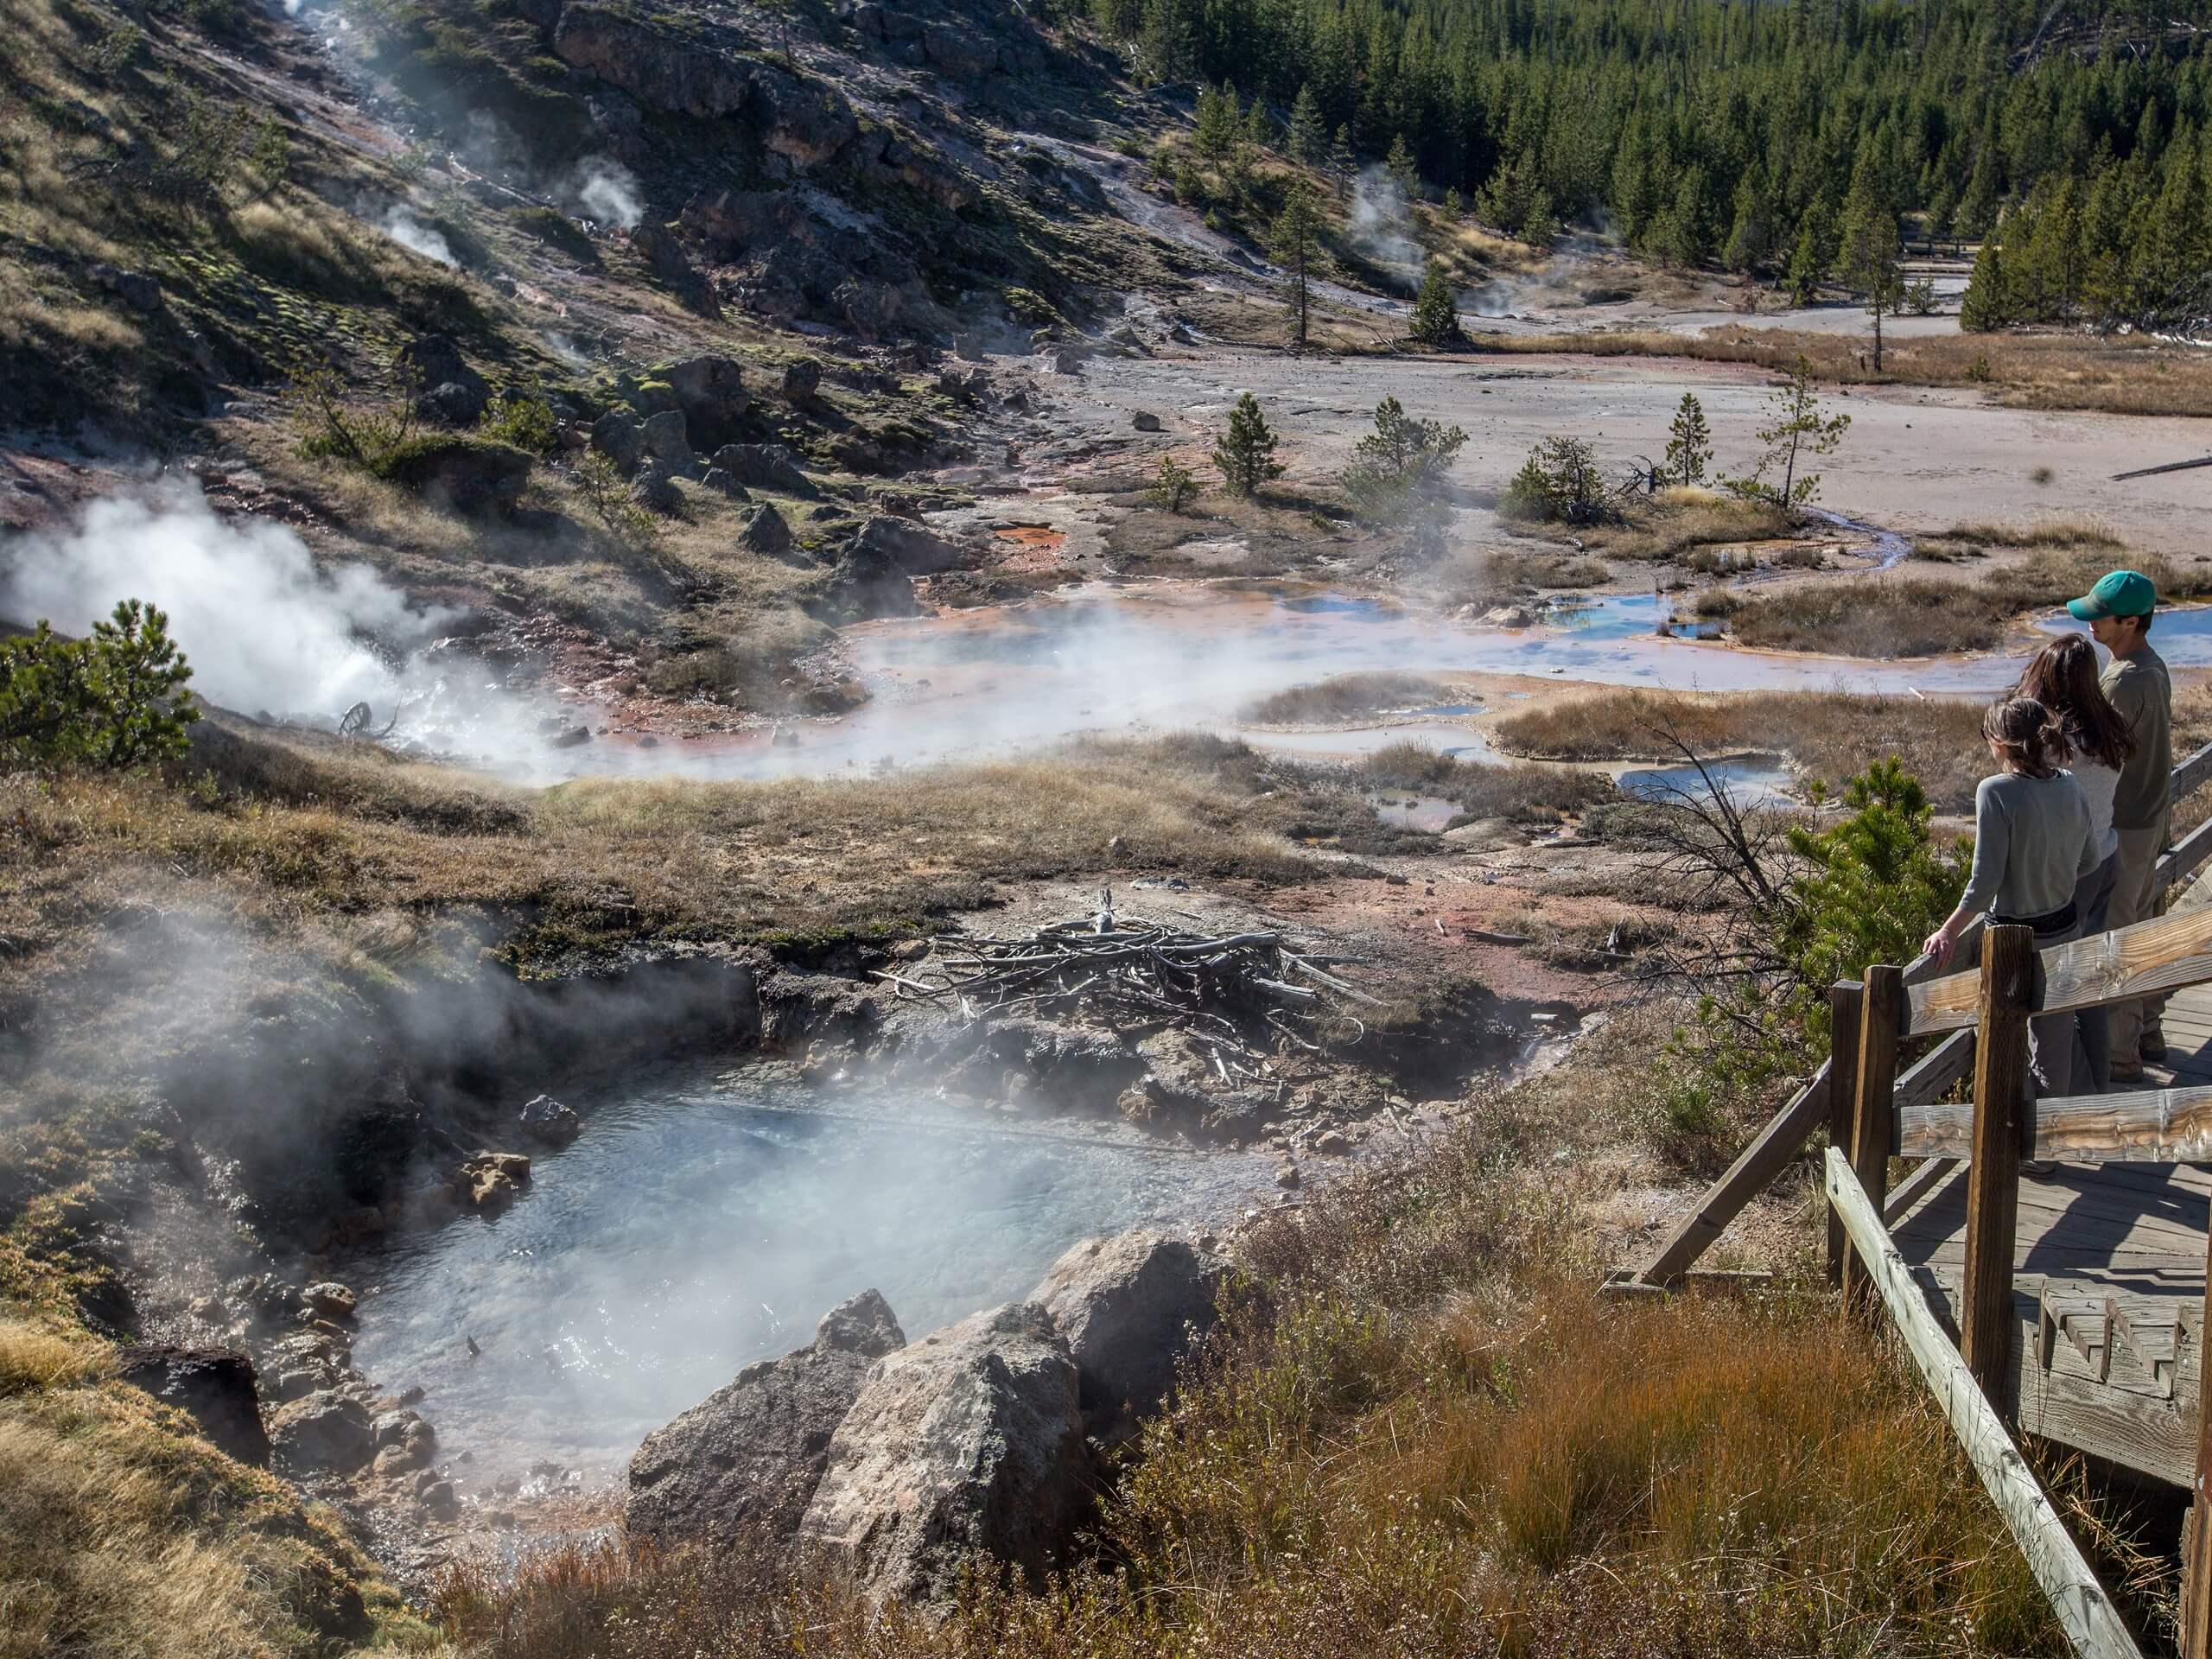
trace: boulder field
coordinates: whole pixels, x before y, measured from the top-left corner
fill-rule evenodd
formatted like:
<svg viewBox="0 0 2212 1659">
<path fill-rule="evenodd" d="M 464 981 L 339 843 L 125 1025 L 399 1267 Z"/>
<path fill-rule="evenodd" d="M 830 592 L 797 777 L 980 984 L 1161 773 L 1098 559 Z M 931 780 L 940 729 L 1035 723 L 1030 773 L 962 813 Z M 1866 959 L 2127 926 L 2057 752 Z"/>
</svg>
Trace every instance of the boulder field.
<svg viewBox="0 0 2212 1659">
<path fill-rule="evenodd" d="M 830 1312 L 809 1347 L 745 1367 L 731 1382 L 646 1439 L 632 1462 L 626 1524 L 633 1538 L 712 1547 L 763 1538 L 846 1570 L 875 1599 L 929 1603 L 949 1598 L 964 1566 L 981 1559 L 1018 1567 L 1034 1582 L 1060 1564 L 1100 1485 L 1102 1458 L 1166 1399 L 1179 1358 L 1212 1327 L 1226 1261 L 1162 1232 L 1142 1230 L 1080 1242 L 1064 1255 L 1026 1299 L 976 1313 L 908 1344 L 884 1297 L 869 1289 Z"/>
</svg>

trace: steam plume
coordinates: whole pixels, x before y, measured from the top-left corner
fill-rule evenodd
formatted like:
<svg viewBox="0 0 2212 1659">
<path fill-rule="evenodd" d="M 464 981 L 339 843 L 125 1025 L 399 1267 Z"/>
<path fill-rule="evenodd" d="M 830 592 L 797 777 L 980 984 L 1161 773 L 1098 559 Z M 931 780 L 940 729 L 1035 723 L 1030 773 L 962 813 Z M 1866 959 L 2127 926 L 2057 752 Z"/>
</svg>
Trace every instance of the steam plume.
<svg viewBox="0 0 2212 1659">
<path fill-rule="evenodd" d="M 459 265 L 444 235 L 419 223 L 404 207 L 392 207 L 380 219 L 378 227 L 395 241 L 425 257 L 451 268 Z"/>
<path fill-rule="evenodd" d="M 1419 281 L 1423 264 L 1421 251 L 1411 234 L 1412 224 L 1406 194 L 1397 180 L 1380 164 L 1364 168 L 1355 181 L 1349 218 L 1349 234 L 1353 243 L 1370 262 L 1410 282 Z"/>
<path fill-rule="evenodd" d="M 634 229 L 642 219 L 643 207 L 634 176 L 617 162 L 607 156 L 594 156 L 580 162 L 567 190 L 587 217 L 626 230 Z"/>
</svg>

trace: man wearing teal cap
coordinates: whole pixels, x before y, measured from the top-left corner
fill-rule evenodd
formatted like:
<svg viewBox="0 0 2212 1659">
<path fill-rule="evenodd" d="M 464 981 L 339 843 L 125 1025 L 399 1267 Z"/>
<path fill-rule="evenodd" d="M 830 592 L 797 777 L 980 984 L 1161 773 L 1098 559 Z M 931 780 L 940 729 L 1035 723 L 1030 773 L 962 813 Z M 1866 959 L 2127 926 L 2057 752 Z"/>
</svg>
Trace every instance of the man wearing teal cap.
<svg viewBox="0 0 2212 1659">
<path fill-rule="evenodd" d="M 2152 872 L 2170 836 L 2171 683 L 2166 666 L 2146 642 L 2158 599 L 2152 581 L 2133 570 L 2114 570 L 2099 580 L 2087 596 L 2068 601 L 2069 612 L 2088 625 L 2093 639 L 2110 652 L 2112 659 L 2100 678 L 2104 693 L 2126 720 L 2134 745 L 2114 793 L 2113 823 L 2119 840 L 2116 880 L 2108 912 L 2109 925 L 2116 928 L 2149 918 L 2158 909 Z M 2163 1062 L 2166 1052 L 2161 1022 L 2163 996 L 2112 1006 L 2107 1014 L 2114 1083 L 2140 1082 L 2142 1061 Z"/>
</svg>

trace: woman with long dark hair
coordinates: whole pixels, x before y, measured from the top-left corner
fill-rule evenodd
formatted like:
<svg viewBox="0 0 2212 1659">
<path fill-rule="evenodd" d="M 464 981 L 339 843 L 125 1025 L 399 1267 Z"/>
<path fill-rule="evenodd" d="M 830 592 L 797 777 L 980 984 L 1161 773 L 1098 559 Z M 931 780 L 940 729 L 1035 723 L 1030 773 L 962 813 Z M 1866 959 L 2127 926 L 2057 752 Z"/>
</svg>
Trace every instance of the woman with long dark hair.
<svg viewBox="0 0 2212 1659">
<path fill-rule="evenodd" d="M 1979 784 L 1976 798 L 1976 844 L 1967 889 L 1954 913 L 1927 939 L 1924 949 L 1941 966 L 1948 961 L 1959 935 L 1975 915 L 1986 912 L 1992 925 L 2030 925 L 2038 950 L 2079 937 L 2082 925 L 2073 900 L 2076 886 L 2101 862 L 2093 837 L 2089 808 L 2080 784 L 2060 764 L 2069 753 L 2064 723 L 2035 698 L 2016 696 L 1998 700 L 1985 713 L 1982 733 L 2000 772 Z M 2038 1015 L 2031 1020 L 2031 1066 L 2038 1097 L 2067 1095 L 2074 1080 L 2077 1038 L 2072 1014 Z"/>
<path fill-rule="evenodd" d="M 2067 753 L 2063 763 L 2081 786 L 2090 812 L 2092 833 L 2101 862 L 2077 886 L 2073 897 L 2082 938 L 2106 931 L 2117 875 L 2119 838 L 2113 822 L 2114 797 L 2124 767 L 2136 747 L 2126 719 L 2102 692 L 2095 649 L 2087 637 L 2071 634 L 2046 646 L 2026 665 L 2017 694 L 2034 698 L 2057 717 L 2064 731 Z M 2106 1008 L 2084 1009 L 2076 1015 L 2089 1082 L 2100 1092 L 2111 1085 L 2112 1062 Z"/>
</svg>

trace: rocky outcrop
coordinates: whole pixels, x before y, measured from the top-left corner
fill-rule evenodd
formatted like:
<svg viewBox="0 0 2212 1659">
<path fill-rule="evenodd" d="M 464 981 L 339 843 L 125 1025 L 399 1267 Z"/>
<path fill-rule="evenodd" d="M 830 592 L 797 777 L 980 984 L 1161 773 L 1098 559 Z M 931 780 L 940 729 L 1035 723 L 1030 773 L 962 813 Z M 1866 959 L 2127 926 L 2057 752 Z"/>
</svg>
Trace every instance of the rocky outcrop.
<svg viewBox="0 0 2212 1659">
<path fill-rule="evenodd" d="M 531 1161 L 527 1155 L 486 1151 L 461 1162 L 454 1186 L 463 1205 L 484 1215 L 496 1215 L 509 1208 L 531 1178 Z"/>
<path fill-rule="evenodd" d="M 531 456 L 508 445 L 457 435 L 413 442 L 381 464 L 383 474 L 390 480 L 464 516 L 512 514 L 530 478 Z"/>
<path fill-rule="evenodd" d="M 793 453 L 781 443 L 748 444 L 729 443 L 714 452 L 712 461 L 747 486 L 768 489 L 809 499 L 818 494 L 817 489 L 801 469 Z"/>
<path fill-rule="evenodd" d="M 276 1459 L 282 1466 L 295 1472 L 351 1474 L 370 1462 L 376 1451 L 372 1421 L 365 1406 L 349 1395 L 327 1390 L 315 1392 L 283 1406 L 270 1422 L 269 1440 Z"/>
<path fill-rule="evenodd" d="M 877 1363 L 830 1444 L 825 1467 L 801 1523 L 801 1538 L 843 1563 L 869 1595 L 880 1599 L 936 1600 L 950 1594 L 963 1566 L 980 1556 L 1019 1566 L 1034 1582 L 1056 1566 L 1090 1497 L 1075 1366 L 1044 1308 L 1009 1303 L 933 1333 Z"/>
<path fill-rule="evenodd" d="M 630 1464 L 626 1525 L 631 1536 L 665 1543 L 729 1543 L 747 1535 L 793 1538 L 817 1490 L 833 1438 L 876 1360 L 905 1346 L 905 1337 L 880 1294 L 871 1288 L 825 1314 L 810 1346 L 744 1368 L 732 1382 L 646 1439 Z"/>
<path fill-rule="evenodd" d="M 813 403 L 818 396 L 822 376 L 822 364 L 813 358 L 802 358 L 787 365 L 782 378 L 781 389 L 786 399 L 795 404 L 804 404 Z"/>
<path fill-rule="evenodd" d="M 308 1307 L 317 1317 L 335 1321 L 351 1321 L 359 1305 L 356 1294 L 347 1286 L 334 1281 L 309 1284 L 302 1294 Z"/>
<path fill-rule="evenodd" d="M 256 1370 L 248 1354 L 231 1349 L 186 1347 L 165 1344 L 140 1344 L 124 1347 L 117 1355 L 118 1374 L 121 1380 L 188 1414 L 218 1448 L 238 1461 L 259 1465 L 268 1463 L 271 1446 L 258 1409 Z"/>
<path fill-rule="evenodd" d="M 758 247 L 783 239 L 804 216 L 804 208 L 795 194 L 786 191 L 739 191 L 727 189 L 696 194 L 683 207 L 678 222 L 718 259 L 736 260 Z"/>
<path fill-rule="evenodd" d="M 657 110 L 710 118 L 737 113 L 752 94 L 753 77 L 748 63 L 708 40 L 686 38 L 650 25 L 607 6 L 572 3 L 563 12 L 554 35 L 554 53 L 571 66 L 589 72 Z"/>
<path fill-rule="evenodd" d="M 671 410 L 649 416 L 642 424 L 641 439 L 645 454 L 677 474 L 690 468 L 696 459 L 689 435 L 686 416 L 681 410 Z"/>
<path fill-rule="evenodd" d="M 854 546 L 871 561 L 907 575 L 935 575 L 960 564 L 963 557 L 961 549 L 918 524 L 889 515 L 879 515 L 868 519 L 861 526 Z"/>
<path fill-rule="evenodd" d="M 772 504 L 763 503 L 751 509 L 738 536 L 738 543 L 747 551 L 770 557 L 783 557 L 792 550 L 793 539 L 788 523 Z"/>
<path fill-rule="evenodd" d="M 640 466 L 632 483 L 631 493 L 637 503 L 657 513 L 672 515 L 680 513 L 683 505 L 683 495 L 676 482 L 677 473 L 667 462 L 656 459 L 650 459 Z"/>
<path fill-rule="evenodd" d="M 1109 1441 L 1128 1438 L 1137 1418 L 1158 1409 L 1174 1383 L 1177 1362 L 1216 1322 L 1217 1296 L 1230 1273 L 1228 1262 L 1163 1232 L 1137 1230 L 1113 1236 L 1084 1239 L 1064 1254 L 1030 1294 L 1030 1300 L 1046 1308 L 1066 1343 L 1080 1378 L 1082 1406 L 1090 1432 Z"/>
<path fill-rule="evenodd" d="M 632 245 L 645 261 L 653 276 L 688 309 L 708 318 L 720 318 L 721 309 L 713 289 L 694 264 L 674 229 L 649 222 L 638 226 L 631 233 Z"/>
<path fill-rule="evenodd" d="M 742 365 L 725 355 L 704 354 L 673 364 L 658 373 L 670 386 L 683 414 L 690 443 L 702 452 L 710 452 L 738 437 L 751 399 L 745 389 Z"/>
</svg>

